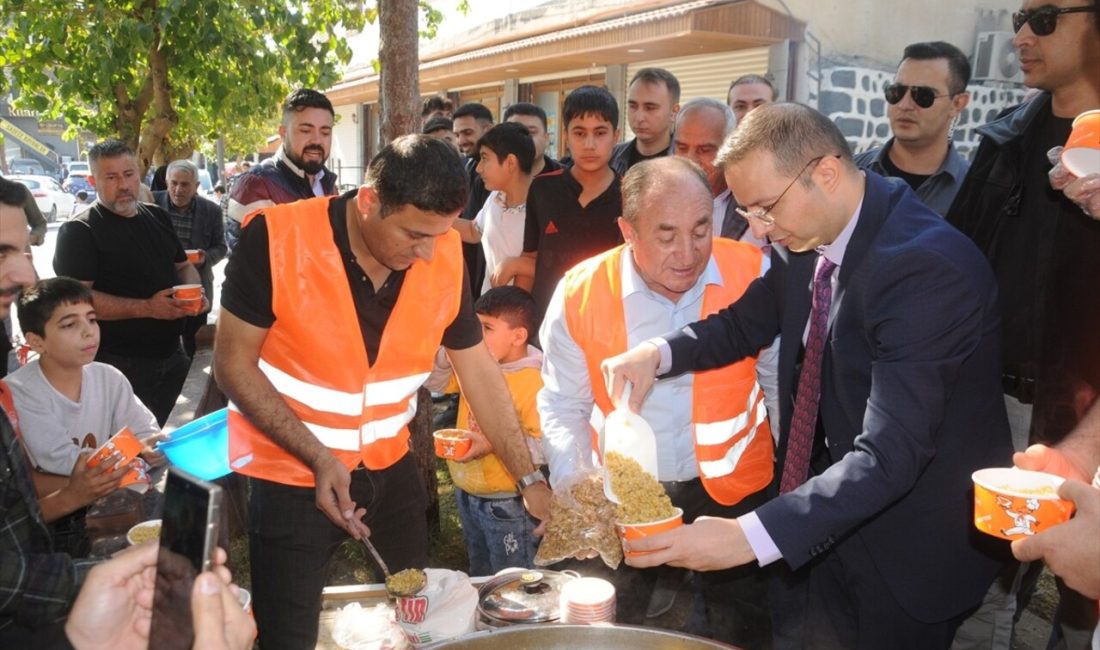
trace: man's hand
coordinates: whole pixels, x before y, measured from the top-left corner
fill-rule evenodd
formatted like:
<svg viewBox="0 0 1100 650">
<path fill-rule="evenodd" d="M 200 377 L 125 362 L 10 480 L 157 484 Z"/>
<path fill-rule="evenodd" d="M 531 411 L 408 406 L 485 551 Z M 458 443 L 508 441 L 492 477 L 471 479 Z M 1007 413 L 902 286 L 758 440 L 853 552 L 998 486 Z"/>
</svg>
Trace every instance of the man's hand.
<svg viewBox="0 0 1100 650">
<path fill-rule="evenodd" d="M 1063 579 L 1068 586 L 1091 600 L 1100 599 L 1100 536 L 1096 535 L 1100 527 L 1100 491 L 1076 480 L 1067 480 L 1058 488 L 1059 497 L 1073 501 L 1078 511 L 1071 520 L 1029 537 L 1013 541 L 1011 547 L 1016 558 L 1022 562 L 1043 560 L 1055 575 Z"/>
<path fill-rule="evenodd" d="M 1092 481 L 1088 468 L 1082 467 L 1075 463 L 1072 458 L 1058 449 L 1039 444 L 1029 446 L 1024 452 L 1016 452 L 1013 456 L 1013 464 L 1021 469 L 1047 473 L 1084 482 Z"/>
<path fill-rule="evenodd" d="M 536 519 L 540 520 L 540 524 L 534 531 L 535 535 L 540 536 L 544 534 L 550 518 L 550 506 L 552 495 L 552 491 L 547 482 L 541 481 L 529 486 L 522 494 L 523 499 L 526 510 Z"/>
<path fill-rule="evenodd" d="M 498 263 L 495 268 L 491 270 L 490 277 L 490 285 L 494 288 L 508 285 L 516 275 L 518 263 L 518 258 L 513 257 L 509 257 Z"/>
<path fill-rule="evenodd" d="M 88 575 L 65 624 L 65 632 L 73 646 L 81 650 L 140 650 L 147 646 L 151 619 L 158 547 L 156 543 L 148 543 L 131 548 L 92 569 Z"/>
<path fill-rule="evenodd" d="M 207 572 L 198 576 L 193 587 L 191 605 L 195 636 L 193 648 L 207 650 L 245 650 L 252 647 L 256 634 L 256 623 L 244 610 L 237 595 L 239 591 L 221 581 L 214 574 Z"/>
<path fill-rule="evenodd" d="M 1061 163 L 1062 146 L 1051 148 L 1047 153 L 1048 159 L 1054 166 L 1048 174 L 1050 184 L 1054 189 L 1062 191 L 1066 197 L 1078 205 L 1086 215 L 1094 219 L 1100 219 L 1100 174 L 1091 174 L 1084 177 L 1078 177 L 1064 167 Z"/>
<path fill-rule="evenodd" d="M 365 508 L 358 509 L 350 497 L 350 471 L 331 453 L 325 448 L 311 466 L 315 476 L 315 499 L 317 507 L 335 524 L 346 531 L 355 539 L 359 539 L 370 534 L 369 529 L 361 520 L 365 513 Z"/>
<path fill-rule="evenodd" d="M 184 303 L 173 298 L 174 288 L 167 288 L 156 293 L 146 301 L 150 317 L 161 320 L 174 320 L 191 315 L 189 311 L 184 307 Z"/>
<path fill-rule="evenodd" d="M 699 517 L 694 523 L 676 528 L 670 531 L 628 543 L 629 551 L 652 551 L 644 555 L 624 558 L 627 564 L 641 568 L 667 564 L 699 571 L 711 571 L 736 567 L 752 562 L 756 558 L 737 520 L 711 517 Z"/>
<path fill-rule="evenodd" d="M 149 464 L 153 468 L 158 468 L 165 465 L 167 462 L 166 456 L 160 451 L 157 448 L 158 443 L 169 439 L 168 434 L 162 433 L 154 434 L 142 439 L 144 447 L 139 456 Z"/>
<path fill-rule="evenodd" d="M 624 389 L 624 385 L 627 381 L 633 385 L 628 402 L 628 407 L 635 412 L 639 412 L 644 401 L 655 382 L 656 372 L 660 362 L 660 354 L 656 346 L 646 341 L 626 352 L 604 360 L 601 367 L 609 396 L 613 404 L 618 404 Z"/>
<path fill-rule="evenodd" d="M 492 445 L 484 435 L 480 431 L 464 430 L 464 434 L 472 441 L 471 447 L 460 457 L 453 459 L 457 462 L 464 463 L 481 458 L 492 452 Z"/>
<path fill-rule="evenodd" d="M 120 462 L 121 458 L 117 453 L 110 456 L 94 467 L 89 467 L 88 462 L 93 454 L 93 450 L 84 450 L 79 456 L 71 472 L 68 483 L 64 489 L 73 495 L 74 500 L 83 506 L 92 503 L 97 499 L 107 495 L 119 488 L 120 481 L 129 469 L 129 463 Z"/>
</svg>

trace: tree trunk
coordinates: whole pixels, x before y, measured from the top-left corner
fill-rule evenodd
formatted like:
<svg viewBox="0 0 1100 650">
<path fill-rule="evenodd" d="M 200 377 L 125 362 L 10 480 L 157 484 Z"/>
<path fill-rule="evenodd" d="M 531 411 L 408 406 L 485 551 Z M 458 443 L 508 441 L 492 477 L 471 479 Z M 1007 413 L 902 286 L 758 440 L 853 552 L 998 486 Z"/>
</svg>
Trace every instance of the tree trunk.
<svg viewBox="0 0 1100 650">
<path fill-rule="evenodd" d="M 149 60 L 153 115 L 145 124 L 142 130 L 137 152 L 140 172 L 144 175 L 145 171 L 153 164 L 155 155 L 168 135 L 178 123 L 179 117 L 172 104 L 171 89 L 169 84 L 167 56 L 160 46 L 160 34 L 157 28 L 157 35 L 150 49 Z"/>
<path fill-rule="evenodd" d="M 380 44 L 379 49 L 380 72 L 381 136 L 383 143 L 388 143 L 399 136 L 419 132 L 418 35 L 418 18 L 419 6 L 417 0 L 384 0 L 379 3 Z M 412 452 L 417 461 L 429 499 L 428 518 L 430 529 L 437 532 L 440 518 L 432 436 L 432 402 L 428 390 L 421 388 L 418 392 L 417 412 L 409 426 Z"/>
<path fill-rule="evenodd" d="M 386 0 L 379 3 L 380 44 L 379 49 L 380 72 L 381 136 L 383 143 L 387 143 L 398 136 L 419 132 L 418 35 L 418 2 L 414 0 Z"/>
</svg>

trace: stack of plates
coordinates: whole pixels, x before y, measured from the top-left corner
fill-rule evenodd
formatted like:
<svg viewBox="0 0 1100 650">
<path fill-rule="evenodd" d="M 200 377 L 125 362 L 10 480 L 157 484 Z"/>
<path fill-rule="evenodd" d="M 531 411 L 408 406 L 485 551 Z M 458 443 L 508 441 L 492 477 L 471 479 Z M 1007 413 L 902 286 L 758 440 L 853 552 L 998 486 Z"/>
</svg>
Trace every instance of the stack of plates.
<svg viewBox="0 0 1100 650">
<path fill-rule="evenodd" d="M 566 583 L 562 588 L 560 599 L 560 619 L 562 623 L 575 624 L 584 624 L 608 622 L 614 622 L 616 601 L 614 587 L 610 582 L 598 578 L 584 577 Z"/>
</svg>

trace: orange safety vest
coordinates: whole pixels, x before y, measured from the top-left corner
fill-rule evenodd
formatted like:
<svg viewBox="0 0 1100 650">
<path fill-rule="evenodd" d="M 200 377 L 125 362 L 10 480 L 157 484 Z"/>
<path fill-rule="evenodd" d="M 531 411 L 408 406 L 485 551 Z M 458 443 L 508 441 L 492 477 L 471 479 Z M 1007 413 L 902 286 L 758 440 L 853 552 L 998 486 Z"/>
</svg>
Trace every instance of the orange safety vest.
<svg viewBox="0 0 1100 650">
<path fill-rule="evenodd" d="M 275 319 L 260 350 L 259 367 L 297 417 L 350 470 L 362 463 L 369 469 L 385 469 L 407 454 L 409 433 L 406 425 L 416 413 L 416 392 L 428 377 L 445 328 L 455 319 L 461 305 L 463 266 L 459 234 L 452 230 L 438 239 L 432 261 L 417 260 L 407 271 L 397 301 L 385 327 L 374 365 L 369 363 L 353 298 L 347 284 L 344 263 L 334 241 L 328 213 L 330 196 L 264 208 L 268 233 Z M 231 401 L 229 405 L 229 458 L 232 468 L 243 474 L 293 486 L 314 487 L 314 472 L 252 424 Z M 245 217 L 244 228 L 255 214 Z"/>
<path fill-rule="evenodd" d="M 725 367 L 694 373 L 692 413 L 694 443 L 699 475 L 708 494 L 719 504 L 732 505 L 767 486 L 773 477 L 772 439 L 762 392 L 756 380 L 755 358 L 749 357 Z M 625 244 L 584 262 L 569 271 L 564 278 L 565 317 L 571 334 L 585 355 L 596 406 L 605 415 L 613 408 L 601 377 L 600 362 L 627 350 L 627 335 L 621 281 Z M 758 248 L 750 244 L 715 238 L 712 251 L 723 279 L 723 285 L 707 285 L 704 290 L 701 318 L 716 312 L 737 300 L 759 274 L 762 254 Z"/>
</svg>

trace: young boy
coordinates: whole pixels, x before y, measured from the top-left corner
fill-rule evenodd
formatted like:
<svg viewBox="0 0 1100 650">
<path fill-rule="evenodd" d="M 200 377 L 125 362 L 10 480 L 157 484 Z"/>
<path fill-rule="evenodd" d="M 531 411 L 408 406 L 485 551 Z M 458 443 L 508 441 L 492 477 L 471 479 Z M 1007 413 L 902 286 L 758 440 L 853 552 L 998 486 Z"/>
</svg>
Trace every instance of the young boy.
<svg viewBox="0 0 1100 650">
<path fill-rule="evenodd" d="M 505 259 L 522 254 L 526 213 L 525 205 L 536 153 L 533 140 L 526 127 L 516 123 L 501 123 L 490 129 L 478 141 L 478 162 L 476 168 L 490 194 L 474 220 L 456 220 L 454 227 L 460 234 L 465 243 L 481 243 L 485 257 L 487 271 L 479 295 L 490 290 L 498 265 Z M 530 291 L 530 277 L 515 276 L 516 285 Z"/>
<path fill-rule="evenodd" d="M 536 523 L 525 511 L 522 498 L 516 491 L 515 481 L 489 446 L 470 410 L 465 398 L 460 394 L 457 428 L 467 430 L 474 443 L 466 456 L 447 463 L 454 483 L 459 513 L 466 541 L 472 576 L 491 575 L 507 567 L 532 567 L 539 540 L 533 534 Z M 482 323 L 485 342 L 491 354 L 500 363 L 535 466 L 545 462 L 541 447 L 541 431 L 535 398 L 541 387 L 541 352 L 528 343 L 535 321 L 534 304 L 529 293 L 518 287 L 506 286 L 489 290 L 476 301 L 475 310 Z M 460 389 L 441 349 L 436 368 L 426 384 L 432 390 L 454 392 Z M 464 392 L 475 391 L 475 387 L 465 387 Z"/>
<path fill-rule="evenodd" d="M 40 497 L 54 496 L 42 502 L 44 517 L 51 525 L 57 545 L 76 557 L 87 554 L 87 540 L 83 527 L 84 507 L 117 488 L 127 467 L 108 460 L 90 469 L 86 463 L 92 452 L 125 425 L 147 445 L 141 457 L 152 465 L 164 465 L 164 456 L 153 448 L 160 435 L 154 415 L 136 398 L 128 381 L 115 367 L 93 361 L 99 346 L 99 331 L 90 289 L 75 279 L 60 277 L 40 281 L 22 293 L 17 304 L 19 320 L 29 345 L 39 356 L 6 378 L 20 422 L 25 447 L 35 471 L 34 482 Z"/>
<path fill-rule="evenodd" d="M 571 92 L 565 99 L 563 110 L 567 144 L 574 164 L 567 169 L 544 173 L 534 179 L 528 193 L 523 255 L 504 261 L 495 284 L 505 284 L 515 276 L 533 276 L 532 293 L 540 320 L 558 282 L 567 270 L 579 262 L 622 243 L 617 221 L 622 212 L 619 179 L 609 164 L 618 135 L 619 112 L 616 100 L 606 89 L 593 86 L 582 86 Z"/>
</svg>

